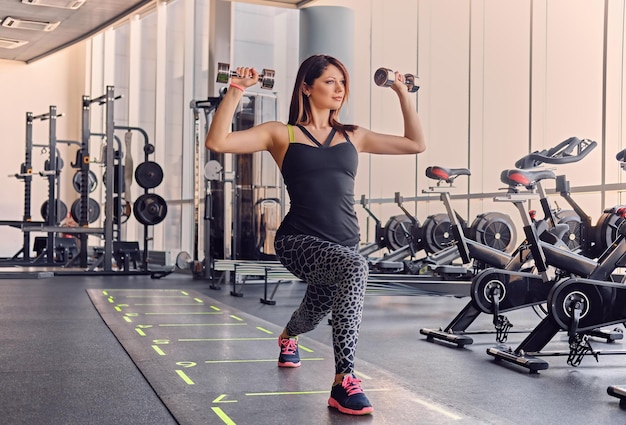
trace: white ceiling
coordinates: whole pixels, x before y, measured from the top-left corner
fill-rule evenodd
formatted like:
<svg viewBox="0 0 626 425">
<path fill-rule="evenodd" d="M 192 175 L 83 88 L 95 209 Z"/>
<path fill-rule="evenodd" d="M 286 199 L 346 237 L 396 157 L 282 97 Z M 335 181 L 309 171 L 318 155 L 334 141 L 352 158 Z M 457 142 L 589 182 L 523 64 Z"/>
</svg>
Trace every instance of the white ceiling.
<svg viewBox="0 0 626 425">
<path fill-rule="evenodd" d="M 52 7 L 36 6 L 22 3 L 22 0 L 0 0 L 0 23 L 7 17 L 30 20 L 49 22 L 61 22 L 57 28 L 49 32 L 5 27 L 0 25 L 0 39 L 23 40 L 29 43 L 13 49 L 0 48 L 0 59 L 31 62 L 69 46 L 93 35 L 125 16 L 155 0 L 87 0 L 80 8 L 75 10 Z"/>
<path fill-rule="evenodd" d="M 15 48 L 0 48 L 0 59 L 22 61 L 27 63 L 35 61 L 94 35 L 126 16 L 151 3 L 156 3 L 156 0 L 88 0 L 79 8 L 74 10 L 55 7 L 37 6 L 22 3 L 22 0 L 0 0 L 0 44 L 3 44 L 2 39 L 27 41 L 28 43 Z M 51 31 L 38 31 L 4 27 L 1 23 L 8 17 L 24 20 L 30 20 L 46 22 L 60 22 L 57 28 Z M 300 8 L 313 0 L 234 0 L 263 5 L 294 8 Z"/>
</svg>

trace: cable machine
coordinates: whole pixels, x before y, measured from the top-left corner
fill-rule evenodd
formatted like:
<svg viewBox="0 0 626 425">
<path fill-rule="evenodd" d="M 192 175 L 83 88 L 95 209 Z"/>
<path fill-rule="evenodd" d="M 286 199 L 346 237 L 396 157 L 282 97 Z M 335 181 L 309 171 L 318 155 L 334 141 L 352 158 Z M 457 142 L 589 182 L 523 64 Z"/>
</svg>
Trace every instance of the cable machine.
<svg viewBox="0 0 626 425">
<path fill-rule="evenodd" d="M 281 220 L 284 207 L 284 190 L 279 172 L 269 154 L 261 153 L 242 155 L 232 155 L 218 154 L 204 149 L 206 160 L 204 164 L 204 229 L 203 234 L 205 259 L 200 260 L 200 229 L 199 210 L 202 189 L 200 178 L 201 146 L 200 121 L 200 110 L 205 114 L 205 135 L 224 93 L 222 90 L 222 96 L 192 101 L 190 105 L 194 119 L 194 228 L 193 251 L 191 255 L 184 251 L 178 254 L 176 264 L 179 269 L 191 271 L 194 278 L 213 279 L 213 260 L 222 258 L 257 260 L 267 260 L 275 258 L 273 247 L 273 235 Z M 277 116 L 276 96 L 258 93 L 245 93 L 233 120 L 233 131 L 243 130 L 264 121 L 275 120 Z M 225 170 L 224 165 L 230 160 L 231 170 Z"/>
</svg>

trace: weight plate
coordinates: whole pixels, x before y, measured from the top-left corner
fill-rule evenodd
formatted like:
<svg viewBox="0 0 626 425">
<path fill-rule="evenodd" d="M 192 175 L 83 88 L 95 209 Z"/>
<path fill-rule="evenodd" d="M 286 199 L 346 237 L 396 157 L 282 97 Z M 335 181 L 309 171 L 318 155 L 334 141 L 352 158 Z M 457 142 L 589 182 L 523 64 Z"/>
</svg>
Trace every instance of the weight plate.
<svg viewBox="0 0 626 425">
<path fill-rule="evenodd" d="M 72 185 L 76 192 L 81 193 L 82 187 L 83 170 L 78 170 L 74 175 L 72 181 Z M 96 174 L 92 171 L 88 169 L 87 178 L 88 190 L 91 194 L 97 187 L 98 183 Z"/>
<path fill-rule="evenodd" d="M 56 200 L 56 223 L 54 224 L 59 224 L 66 217 L 68 212 L 66 204 L 60 200 Z M 48 219 L 48 201 L 46 200 L 42 205 L 40 211 L 42 217 L 46 222 Z"/>
<path fill-rule="evenodd" d="M 163 171 L 161 167 L 158 163 L 151 161 L 147 161 L 138 165 L 135 171 L 135 179 L 139 185 L 143 188 L 148 189 L 154 188 L 161 184 L 163 177 Z"/>
<path fill-rule="evenodd" d="M 167 205 L 164 199 L 158 195 L 154 194 L 143 194 L 134 202 L 133 213 L 135 217 L 141 224 L 148 225 L 154 225 L 163 221 L 167 214 Z"/>
<path fill-rule="evenodd" d="M 100 213 L 100 207 L 99 203 L 92 198 L 88 198 L 87 207 L 87 221 L 89 224 L 93 223 L 99 219 Z M 79 198 L 72 203 L 71 209 L 71 213 L 72 217 L 76 222 L 80 224 L 81 205 L 82 207 L 81 199 Z"/>
<path fill-rule="evenodd" d="M 113 224 L 122 224 L 127 221 L 131 214 L 131 205 L 124 199 L 122 199 L 122 203 L 120 207 L 120 197 L 116 195 L 113 199 L 113 203 L 114 207 L 113 212 Z M 121 223 L 119 218 L 121 214 Z"/>
</svg>

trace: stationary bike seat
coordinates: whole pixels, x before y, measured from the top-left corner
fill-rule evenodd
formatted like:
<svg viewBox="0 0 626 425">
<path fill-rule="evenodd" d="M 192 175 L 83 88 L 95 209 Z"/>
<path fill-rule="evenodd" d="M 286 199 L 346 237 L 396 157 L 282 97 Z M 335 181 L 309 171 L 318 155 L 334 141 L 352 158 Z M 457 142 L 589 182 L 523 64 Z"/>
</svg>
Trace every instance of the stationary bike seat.
<svg viewBox="0 0 626 425">
<path fill-rule="evenodd" d="M 502 182 L 510 186 L 517 186 L 521 185 L 530 188 L 536 183 L 545 179 L 556 179 L 556 176 L 552 170 L 536 170 L 534 171 L 518 169 L 510 169 L 502 171 L 500 178 Z"/>
<path fill-rule="evenodd" d="M 426 169 L 425 173 L 427 177 L 435 180 L 444 181 L 451 183 L 457 176 L 466 175 L 471 175 L 470 169 L 464 168 L 448 168 L 437 166 L 430 166 Z"/>
</svg>

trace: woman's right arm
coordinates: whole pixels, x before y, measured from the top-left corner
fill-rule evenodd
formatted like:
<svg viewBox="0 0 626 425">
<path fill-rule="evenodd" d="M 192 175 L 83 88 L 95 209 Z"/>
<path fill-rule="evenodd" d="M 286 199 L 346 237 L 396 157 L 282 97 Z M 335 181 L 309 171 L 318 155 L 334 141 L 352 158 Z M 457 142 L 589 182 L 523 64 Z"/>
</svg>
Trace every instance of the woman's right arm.
<svg viewBox="0 0 626 425">
<path fill-rule="evenodd" d="M 235 111 L 243 95 L 243 91 L 235 87 L 229 87 L 213 116 L 205 141 L 206 148 L 217 153 L 231 153 L 240 154 L 251 153 L 264 150 L 269 150 L 272 146 L 272 135 L 271 126 L 262 124 L 243 131 L 230 132 Z M 231 82 L 244 88 L 250 87 L 258 82 L 258 73 L 252 68 L 237 68 L 238 74 L 250 77 L 232 77 Z"/>
</svg>

